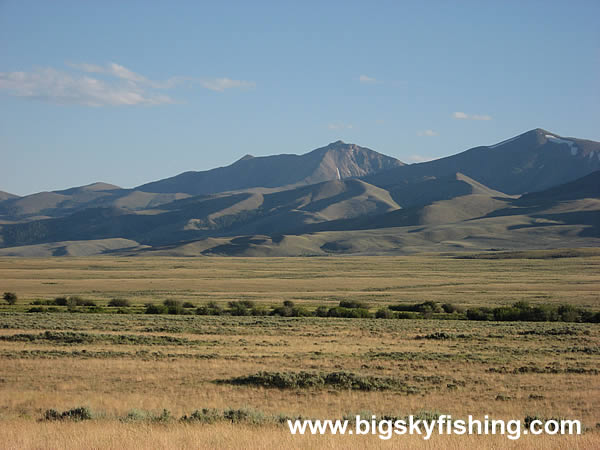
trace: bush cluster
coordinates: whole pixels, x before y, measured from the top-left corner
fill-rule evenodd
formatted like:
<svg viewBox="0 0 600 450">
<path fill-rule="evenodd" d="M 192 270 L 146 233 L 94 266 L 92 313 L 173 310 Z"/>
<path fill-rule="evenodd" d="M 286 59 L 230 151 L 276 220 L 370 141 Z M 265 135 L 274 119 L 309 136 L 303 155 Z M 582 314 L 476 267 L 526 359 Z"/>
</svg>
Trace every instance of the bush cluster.
<svg viewBox="0 0 600 450">
<path fill-rule="evenodd" d="M 408 392 L 415 391 L 416 388 L 407 386 L 403 381 L 393 378 L 385 377 L 365 376 L 359 375 L 349 372 L 313 373 L 304 371 L 298 372 L 270 372 L 264 371 L 251 375 L 238 377 L 221 381 L 223 383 L 237 385 L 245 385 L 258 386 L 268 388 L 291 389 L 321 388 L 326 387 L 340 389 L 367 391 L 394 390 L 402 390 Z"/>
<path fill-rule="evenodd" d="M 93 418 L 92 414 L 89 408 L 85 407 L 78 407 L 72 409 L 61 412 L 53 409 L 46 410 L 42 420 L 50 421 L 65 420 L 77 421 L 90 420 Z"/>
<path fill-rule="evenodd" d="M 162 304 L 158 304 L 148 303 L 146 305 L 145 314 L 170 314 L 174 315 L 187 314 L 191 314 L 184 307 L 183 303 L 177 300 L 169 299 L 164 300 Z"/>
<path fill-rule="evenodd" d="M 124 298 L 113 298 L 108 302 L 108 306 L 111 307 L 128 307 L 131 305 L 129 300 Z"/>
<path fill-rule="evenodd" d="M 97 306 L 95 302 L 90 300 L 86 300 L 78 296 L 60 296 L 50 300 L 44 300 L 38 299 L 33 301 L 32 305 L 60 306 L 65 306 L 69 308 L 73 308 L 79 306 L 84 306 L 93 307 Z"/>
<path fill-rule="evenodd" d="M 3 297 L 4 300 L 10 305 L 14 305 L 17 301 L 18 298 L 16 293 L 12 292 L 4 292 Z"/>
<path fill-rule="evenodd" d="M 491 321 L 512 321 L 563 322 L 585 322 L 600 323 L 600 313 L 595 313 L 581 308 L 577 308 L 571 305 L 539 305 L 531 306 L 525 302 L 517 302 L 511 306 L 507 306 L 494 308 L 472 308 L 467 310 L 466 315 L 468 320 Z"/>
</svg>

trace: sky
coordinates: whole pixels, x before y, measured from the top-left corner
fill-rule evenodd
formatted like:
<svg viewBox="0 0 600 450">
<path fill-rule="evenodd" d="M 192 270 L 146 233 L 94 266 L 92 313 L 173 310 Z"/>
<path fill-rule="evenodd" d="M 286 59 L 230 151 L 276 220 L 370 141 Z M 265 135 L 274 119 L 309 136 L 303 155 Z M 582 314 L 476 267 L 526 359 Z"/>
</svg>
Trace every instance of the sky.
<svg viewBox="0 0 600 450">
<path fill-rule="evenodd" d="M 101 181 L 128 188 L 190 170 L 204 170 L 230 164 L 246 154 L 257 156 L 285 153 L 302 154 L 340 139 L 413 163 L 446 156 L 480 145 L 490 145 L 537 127 L 562 135 L 600 141 L 600 3 L 596 1 L 332 1 L 304 2 L 104 1 L 99 2 L 0 0 L 0 190 L 22 195 L 83 185 Z"/>
</svg>

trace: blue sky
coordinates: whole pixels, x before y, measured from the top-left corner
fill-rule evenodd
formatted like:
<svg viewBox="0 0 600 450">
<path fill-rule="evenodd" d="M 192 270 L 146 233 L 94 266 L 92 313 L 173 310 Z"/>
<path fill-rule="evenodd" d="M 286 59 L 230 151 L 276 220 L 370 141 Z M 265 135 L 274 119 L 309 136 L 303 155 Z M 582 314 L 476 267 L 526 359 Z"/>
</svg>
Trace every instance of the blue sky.
<svg viewBox="0 0 600 450">
<path fill-rule="evenodd" d="M 202 170 L 228 164 L 246 154 L 304 153 L 339 139 L 365 146 L 408 162 L 450 155 L 474 146 L 492 144 L 538 126 L 562 135 L 600 140 L 600 2 L 594 1 L 326 2 L 143 2 L 13 1 L 0 2 L 0 189 L 21 195 L 102 181 L 129 187 L 190 170 Z"/>
</svg>

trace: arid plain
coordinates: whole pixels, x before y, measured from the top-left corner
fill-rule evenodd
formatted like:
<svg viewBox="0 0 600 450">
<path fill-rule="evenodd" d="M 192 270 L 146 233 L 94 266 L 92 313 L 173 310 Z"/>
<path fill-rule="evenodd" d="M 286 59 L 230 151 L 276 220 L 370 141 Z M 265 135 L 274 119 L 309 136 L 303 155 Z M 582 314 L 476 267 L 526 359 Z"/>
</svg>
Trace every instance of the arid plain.
<svg viewBox="0 0 600 450">
<path fill-rule="evenodd" d="M 594 448 L 600 443 L 600 416 L 597 406 L 600 396 L 600 329 L 597 323 L 466 321 L 444 319 L 441 314 L 415 319 L 354 319 L 327 317 L 207 316 L 194 314 L 195 309 L 212 301 L 224 306 L 231 301 L 247 300 L 268 309 L 290 301 L 309 310 L 349 300 L 366 303 L 372 312 L 383 306 L 433 301 L 462 308 L 509 305 L 519 301 L 535 304 L 568 304 L 598 312 L 600 301 L 600 255 L 594 249 L 571 252 L 537 252 L 468 259 L 454 255 L 431 255 L 396 257 L 252 258 L 104 258 L 0 259 L 0 290 L 18 293 L 16 305 L 3 304 L 0 310 L 0 420 L 4 448 L 213 448 L 217 446 L 235 448 L 307 447 L 344 448 L 403 446 L 430 448 Z M 288 417 L 337 418 L 365 413 L 392 416 L 449 414 L 456 418 L 475 416 L 523 420 L 527 417 L 580 419 L 586 428 L 582 436 L 528 436 L 513 442 L 501 436 L 433 436 L 430 441 L 400 435 L 384 442 L 376 437 L 291 436 L 283 420 Z M 231 382 L 237 377 L 246 377 L 265 371 L 285 378 L 301 371 L 317 374 L 343 373 L 369 380 L 395 380 L 391 389 L 342 389 L 334 386 L 282 387 Z M 186 302 L 188 314 L 143 315 L 146 303 L 161 304 L 165 299 Z M 62 296 L 78 296 L 96 307 L 54 307 L 31 313 L 32 307 Z M 90 420 L 44 420 L 48 410 L 65 411 L 84 406 L 93 415 Z M 114 298 L 128 299 L 129 306 L 118 309 L 106 305 Z M 204 409 L 202 420 L 181 419 Z"/>
</svg>

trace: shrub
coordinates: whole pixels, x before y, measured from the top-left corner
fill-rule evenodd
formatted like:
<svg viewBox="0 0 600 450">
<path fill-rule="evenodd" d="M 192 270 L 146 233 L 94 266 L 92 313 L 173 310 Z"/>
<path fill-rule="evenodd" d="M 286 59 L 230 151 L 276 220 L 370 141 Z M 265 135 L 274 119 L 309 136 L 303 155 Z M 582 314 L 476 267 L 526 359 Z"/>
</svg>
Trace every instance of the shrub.
<svg viewBox="0 0 600 450">
<path fill-rule="evenodd" d="M 453 337 L 454 336 L 445 332 L 436 332 L 427 335 L 421 336 L 417 336 L 416 339 L 420 339 L 439 340 L 443 340 L 452 339 Z"/>
<path fill-rule="evenodd" d="M 85 407 L 78 407 L 72 409 L 61 412 L 53 409 L 46 410 L 43 417 L 43 420 L 51 421 L 60 420 L 69 420 L 76 421 L 91 420 L 93 417 L 91 412 L 89 408 Z"/>
<path fill-rule="evenodd" d="M 259 372 L 253 375 L 243 376 L 222 381 L 220 382 L 236 385 L 245 385 L 258 386 L 267 388 L 290 389 L 322 388 L 327 387 L 342 389 L 367 391 L 388 390 L 403 390 L 407 392 L 414 392 L 414 388 L 407 386 L 402 380 L 393 378 L 369 376 L 364 376 L 348 372 L 317 373 L 303 372 Z"/>
<path fill-rule="evenodd" d="M 4 300 L 10 305 L 14 305 L 17 301 L 18 298 L 16 293 L 12 292 L 4 292 L 3 297 Z"/>
<path fill-rule="evenodd" d="M 318 306 L 314 312 L 314 315 L 318 317 L 327 317 L 329 309 L 328 307 L 324 306 Z"/>
<path fill-rule="evenodd" d="M 223 416 L 225 420 L 231 421 L 233 423 L 243 423 L 260 424 L 265 422 L 265 417 L 262 412 L 248 409 L 228 409 L 223 412 Z"/>
<path fill-rule="evenodd" d="M 133 410 L 128 411 L 127 415 L 123 418 L 120 419 L 121 421 L 126 422 L 138 422 L 147 421 L 150 419 L 151 415 L 148 411 L 136 409 L 131 409 Z"/>
<path fill-rule="evenodd" d="M 394 312 L 392 311 L 388 308 L 382 308 L 378 310 L 377 311 L 375 315 L 376 318 L 390 319 L 394 318 Z"/>
<path fill-rule="evenodd" d="M 269 312 L 266 306 L 261 305 L 257 305 L 250 310 L 250 315 L 255 316 L 265 316 L 269 314 Z"/>
<path fill-rule="evenodd" d="M 68 297 L 64 296 L 54 298 L 53 304 L 57 306 L 66 306 L 70 308 L 77 306 L 82 306 L 86 303 L 81 297 L 77 296 L 72 296 Z M 89 306 L 96 306 L 93 304 Z"/>
<path fill-rule="evenodd" d="M 303 307 L 295 307 L 293 308 L 292 309 L 292 316 L 295 317 L 308 317 L 312 315 L 310 311 L 307 309 Z"/>
<path fill-rule="evenodd" d="M 461 312 L 460 308 L 450 303 L 446 303 L 442 305 L 442 308 L 445 313 L 451 314 L 457 312 Z"/>
<path fill-rule="evenodd" d="M 108 306 L 111 307 L 128 307 L 131 305 L 129 300 L 124 298 L 113 298 L 108 302 Z"/>
<path fill-rule="evenodd" d="M 212 302 L 208 302 L 205 306 L 199 306 L 196 310 L 196 314 L 199 315 L 222 315 L 224 311 L 223 308 L 213 301 L 210 301 Z"/>
<path fill-rule="evenodd" d="M 30 305 L 37 305 L 35 306 L 44 305 L 51 305 L 55 303 L 51 300 L 36 299 L 30 303 L 32 304 Z"/>
<path fill-rule="evenodd" d="M 206 424 L 211 424 L 223 420 L 223 416 L 219 410 L 210 408 L 204 408 L 201 410 L 194 410 L 190 416 L 184 415 L 181 419 L 181 421 L 186 422 L 196 422 Z"/>
<path fill-rule="evenodd" d="M 493 320 L 494 317 L 493 312 L 490 308 L 471 308 L 466 311 L 467 319 L 470 320 L 475 320 L 482 321 Z"/>
<path fill-rule="evenodd" d="M 96 306 L 96 302 L 89 300 L 84 300 L 82 297 L 78 296 L 71 296 L 67 298 L 67 306 L 71 307 L 78 306 L 92 306 L 90 307 Z"/>
<path fill-rule="evenodd" d="M 184 302 L 183 304 L 183 308 L 193 308 L 196 306 L 193 303 L 189 302 Z"/>
<path fill-rule="evenodd" d="M 153 417 L 153 421 L 157 422 L 166 423 L 171 421 L 172 417 L 170 411 L 166 409 L 163 409 L 162 413 L 160 415 Z"/>
<path fill-rule="evenodd" d="M 177 300 L 168 299 L 163 302 L 164 307 L 166 307 L 168 315 L 169 314 L 183 314 L 184 310 L 183 306 L 181 302 Z"/>
<path fill-rule="evenodd" d="M 339 306 L 343 308 L 347 308 L 351 309 L 355 308 L 368 309 L 368 305 L 365 303 L 360 301 L 352 300 L 344 300 L 340 301 Z"/>
<path fill-rule="evenodd" d="M 412 312 L 397 312 L 396 314 L 395 312 L 395 317 L 399 319 L 415 319 L 419 318 L 419 317 L 418 313 Z"/>
<path fill-rule="evenodd" d="M 56 297 L 54 300 L 54 305 L 59 306 L 68 306 L 68 301 L 67 297 L 62 296 L 60 297 Z"/>
<path fill-rule="evenodd" d="M 240 301 L 230 301 L 228 304 L 229 308 L 229 313 L 234 316 L 248 316 L 252 314 L 252 310 L 255 306 L 254 302 L 247 300 Z"/>
<path fill-rule="evenodd" d="M 435 302 L 431 301 L 427 301 L 422 303 L 416 304 L 401 304 L 389 306 L 390 309 L 394 311 L 416 312 L 425 313 L 438 313 L 443 311 L 441 307 Z"/>
<path fill-rule="evenodd" d="M 574 322 L 578 320 L 581 314 L 574 306 L 570 305 L 562 305 L 558 307 L 557 312 L 563 322 Z"/>
<path fill-rule="evenodd" d="M 146 307 L 145 314 L 166 314 L 168 313 L 168 309 L 165 305 L 147 304 L 146 303 Z"/>
<path fill-rule="evenodd" d="M 328 310 L 328 317 L 354 318 L 371 318 L 372 314 L 366 309 L 362 308 L 351 308 L 337 307 L 333 307 Z"/>
<path fill-rule="evenodd" d="M 301 307 L 295 307 L 293 302 L 289 301 L 284 301 L 282 306 L 273 308 L 270 314 L 272 315 L 276 315 L 284 317 L 302 317 L 311 316 L 311 312 L 305 308 Z"/>
<path fill-rule="evenodd" d="M 77 296 L 70 296 L 67 300 L 68 305 L 73 306 L 79 306 L 83 305 L 84 301 L 81 297 Z"/>
</svg>

